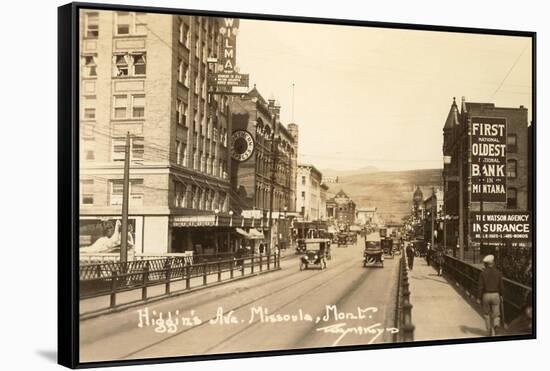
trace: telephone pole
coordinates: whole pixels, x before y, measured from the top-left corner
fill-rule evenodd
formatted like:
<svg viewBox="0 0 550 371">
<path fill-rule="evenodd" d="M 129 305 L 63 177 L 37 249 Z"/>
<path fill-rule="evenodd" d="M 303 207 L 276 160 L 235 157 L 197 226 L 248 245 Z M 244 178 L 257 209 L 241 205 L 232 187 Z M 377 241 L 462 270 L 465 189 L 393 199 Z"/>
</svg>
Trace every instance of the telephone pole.
<svg viewBox="0 0 550 371">
<path fill-rule="evenodd" d="M 130 134 L 128 131 L 127 133 L 125 151 L 124 171 L 123 186 L 122 214 L 121 231 L 120 262 L 127 262 L 128 258 L 128 214 L 129 192 L 129 179 L 130 157 L 131 152 L 130 149 Z"/>
<path fill-rule="evenodd" d="M 436 188 L 432 187 L 432 191 L 431 208 L 431 247 L 433 250 L 434 246 L 434 233 L 435 215 L 434 215 L 437 209 L 437 201 L 436 196 L 435 189 Z M 434 200 L 435 202 L 435 208 L 434 205 Z"/>
</svg>

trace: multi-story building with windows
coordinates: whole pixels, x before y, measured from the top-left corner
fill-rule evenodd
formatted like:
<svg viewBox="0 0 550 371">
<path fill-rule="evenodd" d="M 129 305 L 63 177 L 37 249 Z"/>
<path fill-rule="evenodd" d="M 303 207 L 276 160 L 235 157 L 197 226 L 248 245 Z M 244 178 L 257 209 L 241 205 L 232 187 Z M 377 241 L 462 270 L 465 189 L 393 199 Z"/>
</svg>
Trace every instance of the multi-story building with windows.
<svg viewBox="0 0 550 371">
<path fill-rule="evenodd" d="M 221 18 L 127 12 L 83 10 L 80 19 L 80 49 L 81 53 L 80 86 L 81 117 L 80 122 L 80 189 L 81 245 L 93 251 L 102 248 L 94 242 L 102 236 L 110 237 L 121 213 L 126 136 L 129 135 L 131 165 L 129 215 L 133 243 L 136 252 L 160 253 L 193 250 L 200 253 L 229 249 L 229 197 L 230 193 L 228 135 L 230 131 L 229 98 L 208 94 L 208 73 L 216 66 L 207 62 L 208 58 L 220 55 L 222 40 L 219 30 Z"/>
<path fill-rule="evenodd" d="M 354 201 L 341 189 L 334 197 L 326 201 L 327 214 L 327 218 L 342 228 L 345 228 L 355 223 L 356 211 L 356 205 Z"/>
<path fill-rule="evenodd" d="M 463 98 L 460 106 L 453 100 L 443 128 L 443 153 L 445 160 L 443 172 L 444 184 L 445 242 L 448 246 L 456 246 L 460 243 L 459 238 L 461 221 L 459 217 L 462 208 L 462 216 L 463 244 L 466 249 L 472 244 L 469 237 L 468 219 L 471 211 L 480 211 L 480 202 L 471 199 L 471 172 L 470 164 L 471 158 L 470 145 L 471 137 L 469 129 L 472 118 L 477 117 L 505 119 L 506 125 L 506 143 L 505 147 L 506 165 L 505 177 L 506 181 L 506 198 L 499 202 L 488 200 L 483 201 L 483 210 L 487 212 L 498 211 L 530 211 L 532 207 L 531 181 L 532 177 L 530 170 L 532 166 L 531 127 L 528 123 L 528 110 L 522 106 L 517 108 L 505 107 L 497 107 L 492 103 L 476 103 L 468 102 Z"/>
<path fill-rule="evenodd" d="M 252 215 L 263 220 L 260 224 L 267 236 L 271 221 L 271 245 L 278 243 L 280 239 L 287 240 L 289 223 L 283 221 L 294 210 L 296 189 L 291 174 L 295 173 L 297 150 L 297 125 L 288 128 L 280 122 L 280 108 L 274 99 L 265 100 L 256 87 L 249 92 L 239 97 L 234 97 L 231 104 L 232 122 L 232 136 L 231 140 L 232 152 L 236 155 L 232 157 L 231 172 L 231 183 L 236 199 L 232 200 L 248 215 Z"/>
<path fill-rule="evenodd" d="M 299 164 L 297 172 L 297 211 L 305 221 L 314 221 L 321 220 L 326 213 L 320 210 L 324 207 L 326 210 L 326 187 L 322 183 L 322 174 L 315 166 L 308 164 Z"/>
</svg>

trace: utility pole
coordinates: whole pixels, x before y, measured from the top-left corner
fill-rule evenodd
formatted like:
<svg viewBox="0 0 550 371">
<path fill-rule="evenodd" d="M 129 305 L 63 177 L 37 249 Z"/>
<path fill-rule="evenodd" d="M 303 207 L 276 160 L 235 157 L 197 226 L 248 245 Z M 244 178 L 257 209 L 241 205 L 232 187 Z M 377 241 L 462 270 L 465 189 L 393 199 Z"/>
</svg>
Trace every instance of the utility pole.
<svg viewBox="0 0 550 371">
<path fill-rule="evenodd" d="M 277 147 L 275 131 L 274 130 L 271 145 L 272 169 L 271 178 L 270 195 L 269 218 L 269 239 L 270 237 L 269 246 L 269 251 L 271 252 L 273 238 L 272 233 L 273 224 L 272 217 L 274 198 L 274 192 L 276 177 L 277 155 Z"/>
<path fill-rule="evenodd" d="M 431 209 L 431 247 L 433 250 L 434 246 L 434 233 L 435 215 L 434 215 L 437 209 L 437 201 L 436 196 L 435 189 L 432 185 L 432 190 Z M 435 201 L 435 208 L 434 205 L 434 199 Z"/>
<path fill-rule="evenodd" d="M 127 133 L 125 151 L 124 171 L 123 182 L 123 191 L 122 210 L 121 233 L 120 260 L 122 262 L 127 262 L 128 258 L 128 214 L 129 192 L 129 179 L 130 157 L 131 152 L 130 149 L 130 134 L 128 131 Z"/>
<path fill-rule="evenodd" d="M 483 174 L 481 174 L 480 179 L 480 186 L 481 190 L 480 195 L 480 216 L 483 221 L 483 192 L 484 178 Z M 480 242 L 479 246 L 480 252 L 480 259 L 481 257 L 481 252 L 483 248 L 484 241 L 483 240 L 483 231 L 481 231 L 480 236 Z M 474 249 L 473 256 L 473 262 L 475 265 L 475 251 Z"/>
<path fill-rule="evenodd" d="M 457 160 L 458 165 L 459 189 L 459 205 L 458 209 L 459 215 L 459 228 L 458 233 L 459 255 L 459 260 L 464 260 L 464 191 L 463 166 L 464 168 L 463 159 L 463 141 L 464 143 L 463 133 L 464 131 L 462 126 L 462 132 L 459 137 L 459 152 Z"/>
</svg>

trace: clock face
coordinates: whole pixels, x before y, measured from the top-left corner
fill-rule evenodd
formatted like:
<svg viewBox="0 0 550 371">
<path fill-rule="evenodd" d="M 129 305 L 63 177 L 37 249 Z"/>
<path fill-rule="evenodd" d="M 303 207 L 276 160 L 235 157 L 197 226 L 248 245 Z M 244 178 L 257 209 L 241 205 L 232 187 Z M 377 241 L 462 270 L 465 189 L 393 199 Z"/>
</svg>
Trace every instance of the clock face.
<svg viewBox="0 0 550 371">
<path fill-rule="evenodd" d="M 254 141 L 251 134 L 244 130 L 238 130 L 232 133 L 231 140 L 232 158 L 236 160 L 241 162 L 245 161 L 250 158 L 254 150 Z"/>
</svg>

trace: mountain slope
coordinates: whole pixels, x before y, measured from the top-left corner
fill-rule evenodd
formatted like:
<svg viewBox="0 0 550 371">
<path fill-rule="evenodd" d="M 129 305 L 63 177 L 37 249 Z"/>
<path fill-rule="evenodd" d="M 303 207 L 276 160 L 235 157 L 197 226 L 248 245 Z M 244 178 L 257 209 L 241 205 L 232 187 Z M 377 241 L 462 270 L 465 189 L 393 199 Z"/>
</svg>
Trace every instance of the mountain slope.
<svg viewBox="0 0 550 371">
<path fill-rule="evenodd" d="M 442 184 L 441 169 L 422 169 L 418 170 L 398 171 L 385 172 L 383 171 L 365 173 L 339 177 L 339 183 L 335 184 L 329 184 L 330 189 L 328 193 L 335 193 L 342 189 L 354 200 L 359 207 L 373 206 L 377 207 L 379 216 L 387 222 L 392 221 L 399 222 L 401 218 L 409 213 L 412 205 L 412 201 L 413 193 L 417 185 L 420 186 L 425 198 L 431 194 L 431 187 L 441 188 Z"/>
</svg>

